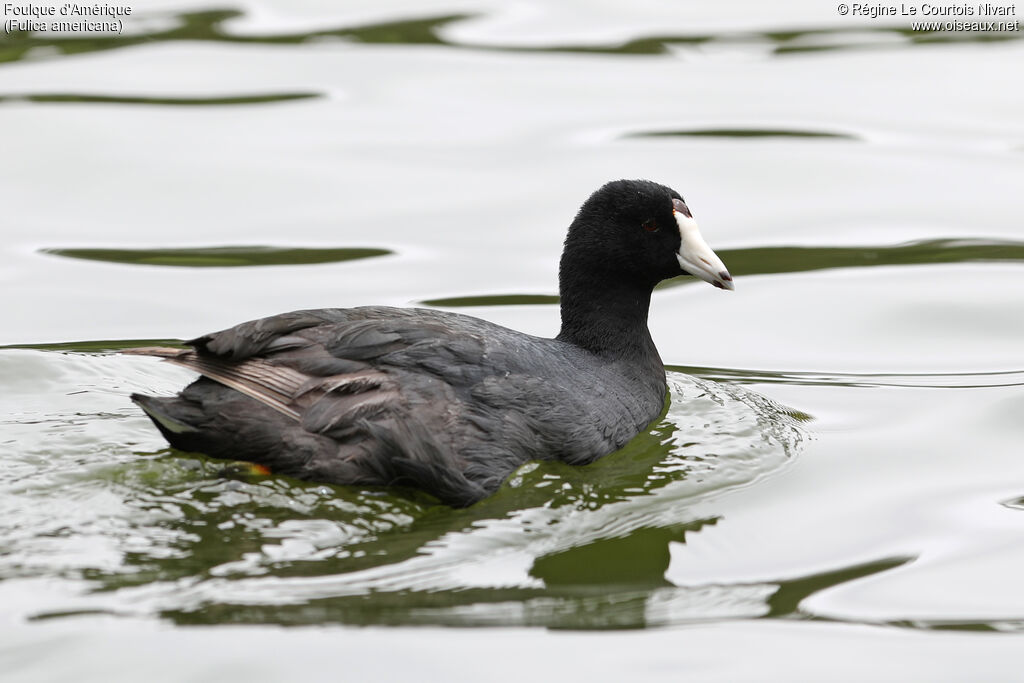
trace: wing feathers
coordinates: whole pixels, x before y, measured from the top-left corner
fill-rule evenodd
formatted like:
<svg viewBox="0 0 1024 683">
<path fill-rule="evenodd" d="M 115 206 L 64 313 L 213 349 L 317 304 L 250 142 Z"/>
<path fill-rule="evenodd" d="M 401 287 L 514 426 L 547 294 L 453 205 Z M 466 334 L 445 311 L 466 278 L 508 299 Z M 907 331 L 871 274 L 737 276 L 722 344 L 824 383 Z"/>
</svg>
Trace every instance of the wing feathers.
<svg viewBox="0 0 1024 683">
<path fill-rule="evenodd" d="M 188 368 L 242 393 L 302 423 L 310 431 L 322 433 L 350 425 L 357 420 L 371 417 L 397 402 L 399 398 L 397 390 L 381 390 L 388 377 L 382 372 L 364 369 L 355 373 L 323 377 L 312 377 L 302 371 L 260 358 L 251 358 L 240 362 L 187 350 L 159 347 L 145 347 L 124 351 L 129 354 L 158 356 L 173 364 Z"/>
<path fill-rule="evenodd" d="M 260 359 L 252 359 L 237 363 L 210 356 L 202 356 L 193 352 L 188 352 L 175 356 L 165 358 L 168 362 L 194 370 L 259 401 L 296 420 L 300 419 L 300 413 L 292 403 L 299 390 L 308 379 L 305 375 L 289 368 L 274 366 Z"/>
</svg>

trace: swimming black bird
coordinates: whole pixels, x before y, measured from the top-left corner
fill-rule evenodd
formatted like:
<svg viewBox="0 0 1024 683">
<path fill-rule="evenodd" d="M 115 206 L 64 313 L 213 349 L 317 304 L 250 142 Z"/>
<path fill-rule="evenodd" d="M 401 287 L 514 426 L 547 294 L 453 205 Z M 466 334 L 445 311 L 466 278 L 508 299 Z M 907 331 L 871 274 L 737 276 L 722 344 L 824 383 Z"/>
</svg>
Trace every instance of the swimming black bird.
<svg viewBox="0 0 1024 683">
<path fill-rule="evenodd" d="M 704 241 L 682 196 L 668 187 L 640 179 L 608 182 L 585 201 L 569 228 L 560 264 L 561 330 L 553 339 L 532 336 L 469 316 L 433 310 L 368 307 L 296 311 L 249 322 L 189 341 L 190 349 L 142 348 L 127 352 L 159 356 L 203 375 L 175 397 L 159 398 L 135 394 L 131 397 L 148 415 L 174 448 L 259 464 L 275 472 L 315 481 L 371 486 L 402 485 L 426 491 L 449 505 L 466 506 L 494 492 L 511 472 L 528 460 L 555 460 L 584 465 L 623 446 L 661 413 L 666 395 L 666 373 L 646 325 L 653 286 L 664 279 L 688 273 L 723 289 L 733 289 L 732 277 Z"/>
</svg>

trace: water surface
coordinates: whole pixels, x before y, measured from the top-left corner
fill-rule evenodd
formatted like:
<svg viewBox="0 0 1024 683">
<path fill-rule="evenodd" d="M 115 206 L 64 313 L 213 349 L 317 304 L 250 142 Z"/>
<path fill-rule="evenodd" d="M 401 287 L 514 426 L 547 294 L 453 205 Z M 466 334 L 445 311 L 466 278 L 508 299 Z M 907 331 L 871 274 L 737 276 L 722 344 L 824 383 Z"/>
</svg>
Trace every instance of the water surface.
<svg viewBox="0 0 1024 683">
<path fill-rule="evenodd" d="M 359 7 L 307 0 L 296 4 L 140 3 L 122 35 L 0 35 L 0 122 L 4 129 L 5 240 L 0 250 L 3 324 L 0 334 L 0 666 L 10 680 L 335 680 L 341 671 L 366 679 L 544 679 L 561 670 L 599 680 L 1013 680 L 1022 667 L 1024 527 L 1024 315 L 1024 238 L 1018 197 L 1024 182 L 1020 33 L 913 32 L 900 19 L 846 19 L 820 3 L 652 6 L 566 2 L 510 5 L 482 0 Z M 538 335 L 557 332 L 557 260 L 565 228 L 581 201 L 602 182 L 618 177 L 649 177 L 680 189 L 738 284 L 729 295 L 682 277 L 655 292 L 650 327 L 669 370 L 671 398 L 663 418 L 621 451 L 585 468 L 526 464 L 496 495 L 466 510 L 451 510 L 412 492 L 354 489 L 254 475 L 243 467 L 170 450 L 126 395 L 174 392 L 192 375 L 156 360 L 112 353 L 126 346 L 175 342 L 251 318 L 299 308 L 377 304 L 434 306 L 476 315 Z"/>
</svg>

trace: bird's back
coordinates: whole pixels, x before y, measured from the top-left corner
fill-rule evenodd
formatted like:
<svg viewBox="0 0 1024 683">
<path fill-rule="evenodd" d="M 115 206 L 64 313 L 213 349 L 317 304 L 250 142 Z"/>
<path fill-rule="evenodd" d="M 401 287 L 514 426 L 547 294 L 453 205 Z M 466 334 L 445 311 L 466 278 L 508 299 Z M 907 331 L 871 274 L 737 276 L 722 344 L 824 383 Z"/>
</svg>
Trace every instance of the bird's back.
<svg viewBox="0 0 1024 683">
<path fill-rule="evenodd" d="M 246 323 L 190 341 L 191 350 L 139 349 L 134 352 L 161 356 L 204 375 L 174 398 L 135 397 L 175 448 L 263 464 L 273 471 L 318 481 L 366 485 L 408 485 L 431 493 L 450 504 L 467 505 L 494 491 L 514 469 L 530 459 L 557 459 L 576 464 L 587 463 L 620 447 L 660 413 L 665 393 L 664 373 L 657 358 L 601 358 L 565 342 L 531 336 L 468 316 L 431 310 L 367 307 L 300 311 Z"/>
</svg>

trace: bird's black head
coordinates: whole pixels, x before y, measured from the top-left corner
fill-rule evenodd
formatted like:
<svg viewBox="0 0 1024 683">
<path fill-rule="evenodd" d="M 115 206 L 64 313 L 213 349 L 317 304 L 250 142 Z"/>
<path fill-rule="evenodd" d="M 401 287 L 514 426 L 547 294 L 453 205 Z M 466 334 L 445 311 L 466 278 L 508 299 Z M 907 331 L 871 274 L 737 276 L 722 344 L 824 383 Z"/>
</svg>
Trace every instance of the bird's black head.
<svg viewBox="0 0 1024 683">
<path fill-rule="evenodd" d="M 680 194 L 668 187 L 647 180 L 617 180 L 605 184 L 583 204 L 569 230 L 561 263 L 561 279 L 583 274 L 575 271 L 585 270 L 592 277 L 612 278 L 626 284 L 652 288 L 662 280 L 684 274 L 690 274 L 723 289 L 733 289 L 732 279 L 724 265 L 703 240 L 690 211 Z"/>
</svg>

